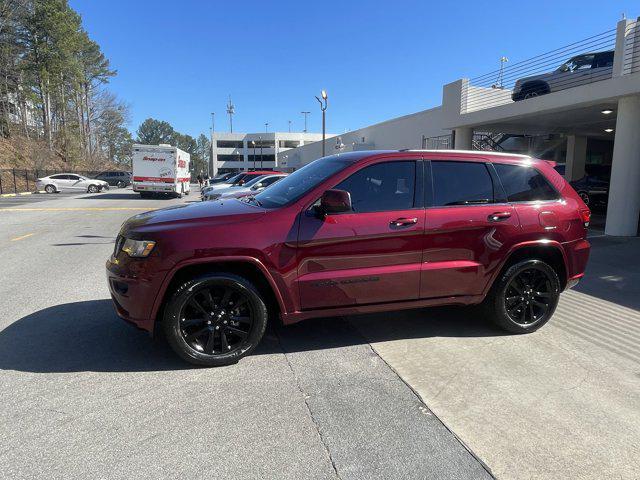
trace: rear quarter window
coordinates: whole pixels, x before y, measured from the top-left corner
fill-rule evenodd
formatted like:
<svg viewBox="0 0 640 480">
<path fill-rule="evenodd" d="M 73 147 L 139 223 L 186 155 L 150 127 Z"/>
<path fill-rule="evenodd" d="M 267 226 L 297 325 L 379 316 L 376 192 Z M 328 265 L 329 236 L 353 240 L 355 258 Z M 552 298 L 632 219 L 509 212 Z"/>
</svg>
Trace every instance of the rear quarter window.
<svg viewBox="0 0 640 480">
<path fill-rule="evenodd" d="M 513 202 L 540 201 L 557 200 L 559 196 L 558 192 L 553 188 L 543 174 L 533 167 L 517 165 L 501 164 L 494 164 L 494 165 L 507 196 L 508 201 Z"/>
</svg>

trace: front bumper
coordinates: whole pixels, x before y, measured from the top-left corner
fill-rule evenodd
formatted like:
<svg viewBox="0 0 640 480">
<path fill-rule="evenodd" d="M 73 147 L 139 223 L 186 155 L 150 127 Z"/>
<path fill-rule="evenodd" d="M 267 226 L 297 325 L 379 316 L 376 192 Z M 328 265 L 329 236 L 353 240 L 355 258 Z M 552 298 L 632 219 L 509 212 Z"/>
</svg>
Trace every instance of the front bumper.
<svg viewBox="0 0 640 480">
<path fill-rule="evenodd" d="M 117 316 L 143 330 L 153 333 L 155 322 L 153 307 L 164 276 L 164 272 L 157 270 L 159 260 L 152 257 L 141 259 L 131 258 L 122 253 L 115 257 L 111 256 L 106 263 L 106 270 L 108 286 Z"/>
</svg>

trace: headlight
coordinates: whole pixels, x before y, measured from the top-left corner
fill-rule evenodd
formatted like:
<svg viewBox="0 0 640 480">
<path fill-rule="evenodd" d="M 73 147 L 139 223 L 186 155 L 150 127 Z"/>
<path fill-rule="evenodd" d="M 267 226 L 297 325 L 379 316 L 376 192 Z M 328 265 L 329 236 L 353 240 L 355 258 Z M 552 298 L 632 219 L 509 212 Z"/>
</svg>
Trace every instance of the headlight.
<svg viewBox="0 0 640 480">
<path fill-rule="evenodd" d="M 147 257 L 151 252 L 155 246 L 156 242 L 152 241 L 126 239 L 122 247 L 122 251 L 126 253 L 131 257 Z"/>
</svg>

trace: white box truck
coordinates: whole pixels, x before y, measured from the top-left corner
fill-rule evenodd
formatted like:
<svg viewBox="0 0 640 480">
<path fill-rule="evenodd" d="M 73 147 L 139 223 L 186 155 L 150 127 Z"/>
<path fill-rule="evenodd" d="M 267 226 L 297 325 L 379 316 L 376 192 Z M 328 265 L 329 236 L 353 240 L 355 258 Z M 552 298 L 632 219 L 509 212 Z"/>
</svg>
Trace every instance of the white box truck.
<svg viewBox="0 0 640 480">
<path fill-rule="evenodd" d="M 132 186 L 134 192 L 138 192 L 144 197 L 152 193 L 162 193 L 171 194 L 179 197 L 190 193 L 190 155 L 179 149 L 166 144 L 154 145 L 149 145 L 133 144 L 132 167 L 133 171 Z"/>
</svg>

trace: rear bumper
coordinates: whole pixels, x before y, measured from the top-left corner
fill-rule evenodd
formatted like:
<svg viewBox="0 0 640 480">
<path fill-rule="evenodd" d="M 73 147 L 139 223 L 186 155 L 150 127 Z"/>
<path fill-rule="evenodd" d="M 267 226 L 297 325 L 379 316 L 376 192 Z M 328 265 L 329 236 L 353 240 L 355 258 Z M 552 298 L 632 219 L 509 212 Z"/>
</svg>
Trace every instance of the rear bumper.
<svg viewBox="0 0 640 480">
<path fill-rule="evenodd" d="M 591 247 L 589 242 L 585 239 L 581 239 L 572 242 L 568 242 L 563 245 L 565 251 L 567 263 L 567 281 L 566 288 L 570 288 L 576 285 L 584 275 L 588 261 Z"/>
</svg>

